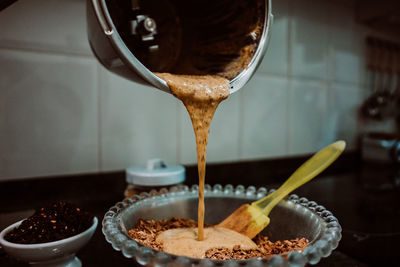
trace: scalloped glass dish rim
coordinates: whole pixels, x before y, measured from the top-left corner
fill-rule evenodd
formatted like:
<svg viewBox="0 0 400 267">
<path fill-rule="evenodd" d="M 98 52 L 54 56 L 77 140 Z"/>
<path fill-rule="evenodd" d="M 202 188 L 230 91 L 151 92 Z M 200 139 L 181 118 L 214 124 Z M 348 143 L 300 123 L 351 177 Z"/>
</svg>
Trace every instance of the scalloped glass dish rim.
<svg viewBox="0 0 400 267">
<path fill-rule="evenodd" d="M 282 258 L 285 262 L 291 254 L 301 254 L 305 265 L 307 263 L 314 264 L 318 263 L 321 257 L 328 257 L 334 249 L 336 249 L 341 238 L 341 227 L 336 217 L 324 207 L 304 197 L 300 197 L 295 194 L 288 195 L 284 200 L 292 203 L 296 205 L 300 205 L 309 210 L 320 219 L 321 223 L 325 223 L 326 229 L 321 238 L 310 241 L 310 244 L 302 251 L 293 251 L 286 253 L 273 255 L 268 258 L 253 258 L 241 260 L 217 260 L 205 258 L 203 259 L 192 258 L 184 256 L 171 254 L 156 250 L 141 244 L 130 238 L 124 230 L 120 229 L 119 225 L 115 225 L 118 233 L 109 234 L 105 228 L 111 219 L 116 224 L 120 213 L 131 205 L 136 205 L 138 202 L 149 201 L 153 198 L 177 197 L 178 195 L 191 194 L 196 198 L 198 193 L 198 186 L 196 185 L 189 187 L 185 185 L 171 187 L 170 189 L 164 188 L 158 190 L 153 190 L 136 195 L 117 203 L 108 210 L 103 219 L 102 226 L 102 231 L 105 236 L 107 241 L 111 244 L 115 250 L 120 251 L 122 246 L 118 247 L 112 240 L 112 235 L 119 234 L 126 236 L 127 240 L 134 242 L 138 247 L 138 251 L 142 247 L 149 249 L 153 256 L 159 253 L 163 253 L 169 256 L 172 261 L 178 258 L 184 258 L 189 259 L 191 263 L 199 263 L 205 260 L 213 262 L 218 265 L 231 261 L 236 262 L 241 265 L 257 260 L 268 262 L 273 258 Z M 262 198 L 276 190 L 274 189 L 267 190 L 265 187 L 260 187 L 250 186 L 246 188 L 242 185 L 234 186 L 230 184 L 223 186 L 217 183 L 213 186 L 206 184 L 205 189 L 205 197 L 238 197 L 251 200 Z M 327 237 L 331 228 L 334 233 L 331 233 L 331 242 L 330 247 L 317 247 L 317 242 Z M 309 254 L 317 254 L 317 260 L 310 259 Z M 124 254 L 127 258 L 136 257 L 133 255 L 129 257 Z M 325 249 L 325 252 L 321 251 Z"/>
</svg>

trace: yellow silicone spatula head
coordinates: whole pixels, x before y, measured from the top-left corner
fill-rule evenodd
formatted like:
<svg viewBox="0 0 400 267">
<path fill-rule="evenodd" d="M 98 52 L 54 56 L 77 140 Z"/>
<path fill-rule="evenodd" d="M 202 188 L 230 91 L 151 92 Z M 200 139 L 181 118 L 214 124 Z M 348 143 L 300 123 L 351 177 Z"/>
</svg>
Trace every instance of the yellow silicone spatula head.
<svg viewBox="0 0 400 267">
<path fill-rule="evenodd" d="M 345 141 L 338 141 L 321 150 L 300 166 L 284 183 L 281 187 L 272 193 L 265 197 L 250 204 L 243 205 L 218 225 L 216 226 L 227 228 L 233 230 L 249 237 L 250 238 L 254 238 L 259 233 L 268 225 L 270 220 L 268 216 L 274 206 L 292 191 L 311 180 L 324 170 L 339 157 L 339 155 L 345 150 Z"/>
</svg>

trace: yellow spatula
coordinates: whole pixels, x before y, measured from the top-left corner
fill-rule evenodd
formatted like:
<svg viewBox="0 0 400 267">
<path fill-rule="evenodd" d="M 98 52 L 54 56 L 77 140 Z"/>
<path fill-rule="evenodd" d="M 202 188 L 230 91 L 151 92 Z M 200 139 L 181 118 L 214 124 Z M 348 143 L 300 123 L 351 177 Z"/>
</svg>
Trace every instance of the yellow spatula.
<svg viewBox="0 0 400 267">
<path fill-rule="evenodd" d="M 275 205 L 292 191 L 311 180 L 324 170 L 339 157 L 339 155 L 345 150 L 345 141 L 338 141 L 321 150 L 303 164 L 290 176 L 280 188 L 263 198 L 250 204 L 244 204 L 235 211 L 217 226 L 227 228 L 233 230 L 249 237 L 249 238 L 253 238 L 265 228 L 269 224 L 270 220 L 268 216 Z"/>
</svg>

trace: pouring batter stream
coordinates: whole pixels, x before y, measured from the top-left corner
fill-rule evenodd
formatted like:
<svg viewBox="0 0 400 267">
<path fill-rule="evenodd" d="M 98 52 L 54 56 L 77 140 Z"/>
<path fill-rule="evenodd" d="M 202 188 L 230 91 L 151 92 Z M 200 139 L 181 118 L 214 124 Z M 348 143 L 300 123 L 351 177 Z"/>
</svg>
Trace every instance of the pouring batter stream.
<svg viewBox="0 0 400 267">
<path fill-rule="evenodd" d="M 211 75 L 180 75 L 165 73 L 156 73 L 159 77 L 165 80 L 171 89 L 173 95 L 183 102 L 190 116 L 193 126 L 196 138 L 199 182 L 198 226 L 198 240 L 201 241 L 204 239 L 204 190 L 205 178 L 206 156 L 206 150 L 210 126 L 214 113 L 220 102 L 229 97 L 229 81 L 222 77 Z"/>
</svg>

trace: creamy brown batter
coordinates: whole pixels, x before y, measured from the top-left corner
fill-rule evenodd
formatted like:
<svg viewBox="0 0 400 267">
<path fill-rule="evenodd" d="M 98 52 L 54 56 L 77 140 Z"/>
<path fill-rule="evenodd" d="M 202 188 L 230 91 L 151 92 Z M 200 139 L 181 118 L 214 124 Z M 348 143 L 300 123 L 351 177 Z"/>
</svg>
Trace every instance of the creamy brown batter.
<svg viewBox="0 0 400 267">
<path fill-rule="evenodd" d="M 292 251 L 304 250 L 310 242 L 306 238 L 299 238 L 272 242 L 265 236 L 258 234 L 253 240 L 257 245 L 257 249 L 245 249 L 240 245 L 235 246 L 231 249 L 227 248 L 212 248 L 206 251 L 204 257 L 207 258 L 222 260 L 235 259 L 240 260 L 258 257 L 269 258 L 275 254 L 286 254 Z M 162 232 L 172 229 L 195 228 L 198 224 L 192 219 L 171 217 L 170 219 L 150 220 L 139 219 L 133 228 L 129 230 L 129 234 L 133 240 L 146 246 L 156 250 L 160 250 L 164 251 L 162 241 L 157 241 L 157 237 L 162 234 Z M 207 228 L 205 228 L 205 241 L 200 242 L 196 240 L 196 232 L 192 231 L 191 242 L 194 243 L 203 243 L 207 242 Z M 228 234 L 220 237 L 223 239 L 231 234 Z M 176 236 L 172 236 L 172 238 L 176 238 Z"/>
<path fill-rule="evenodd" d="M 161 78 L 165 80 L 171 89 L 173 95 L 183 102 L 190 116 L 193 126 L 196 138 L 199 182 L 199 194 L 198 217 L 198 241 L 204 240 L 204 191 L 205 177 L 206 155 L 206 149 L 208 141 L 209 130 L 212 118 L 217 107 L 220 102 L 229 96 L 229 80 L 218 76 L 206 75 L 197 76 L 193 75 L 178 75 L 166 73 L 155 73 Z"/>
<path fill-rule="evenodd" d="M 162 244 L 164 253 L 165 252 L 178 255 L 182 255 L 194 258 L 204 258 L 207 251 L 213 248 L 217 248 L 232 249 L 238 246 L 242 249 L 257 249 L 257 246 L 251 239 L 232 230 L 224 228 L 209 227 L 204 230 L 204 241 L 197 241 L 197 228 L 186 228 L 170 229 L 161 233 L 157 236 L 156 241 Z"/>
</svg>

